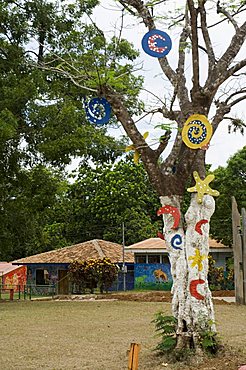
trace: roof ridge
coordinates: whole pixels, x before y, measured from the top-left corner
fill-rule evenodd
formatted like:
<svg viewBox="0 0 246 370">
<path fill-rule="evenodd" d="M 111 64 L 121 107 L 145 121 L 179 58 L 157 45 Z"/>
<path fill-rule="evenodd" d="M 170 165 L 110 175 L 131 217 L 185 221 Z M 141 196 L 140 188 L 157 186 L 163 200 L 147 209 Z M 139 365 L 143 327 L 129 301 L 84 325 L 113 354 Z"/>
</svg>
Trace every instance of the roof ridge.
<svg viewBox="0 0 246 370">
<path fill-rule="evenodd" d="M 102 250 L 99 244 L 97 239 L 95 239 L 91 241 L 98 253 L 100 258 L 104 258 L 105 256 L 105 255 Z"/>
</svg>

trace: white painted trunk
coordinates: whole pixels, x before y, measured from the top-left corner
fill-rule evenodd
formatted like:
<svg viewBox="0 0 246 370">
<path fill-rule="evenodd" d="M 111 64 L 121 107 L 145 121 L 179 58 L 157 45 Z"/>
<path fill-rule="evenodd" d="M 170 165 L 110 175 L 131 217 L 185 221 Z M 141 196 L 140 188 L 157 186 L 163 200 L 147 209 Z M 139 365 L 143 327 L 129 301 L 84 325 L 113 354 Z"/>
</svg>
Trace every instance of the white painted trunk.
<svg viewBox="0 0 246 370">
<path fill-rule="evenodd" d="M 172 301 L 172 307 L 173 315 L 178 319 L 177 339 L 178 337 L 177 347 L 181 347 L 193 345 L 198 348 L 197 343 L 199 336 L 199 331 L 203 329 L 208 322 L 214 322 L 214 313 L 212 299 L 207 280 L 208 268 L 209 238 L 209 221 L 215 209 L 215 203 L 213 197 L 209 195 L 204 195 L 202 203 L 198 204 L 196 200 L 196 195 L 192 194 L 190 206 L 185 216 L 185 223 L 181 216 L 178 228 L 173 229 L 173 216 L 170 214 L 163 214 L 164 226 L 164 234 L 171 264 L 171 270 L 173 281 L 172 292 L 173 296 Z M 180 204 L 181 198 L 177 196 L 168 197 L 163 195 L 160 199 L 163 208 L 167 205 L 180 209 Z M 216 330 L 213 323 L 212 330 Z"/>
</svg>

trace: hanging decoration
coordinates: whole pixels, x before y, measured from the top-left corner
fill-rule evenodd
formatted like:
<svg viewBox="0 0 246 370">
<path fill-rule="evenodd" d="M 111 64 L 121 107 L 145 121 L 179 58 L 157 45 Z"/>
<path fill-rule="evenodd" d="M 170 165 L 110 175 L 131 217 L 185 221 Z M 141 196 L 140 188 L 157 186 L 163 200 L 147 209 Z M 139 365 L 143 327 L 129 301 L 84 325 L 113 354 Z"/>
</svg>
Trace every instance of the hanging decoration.
<svg viewBox="0 0 246 370">
<path fill-rule="evenodd" d="M 102 125 L 108 122 L 110 118 L 111 114 L 111 107 L 107 99 L 103 98 L 92 98 L 88 103 L 85 97 L 84 99 L 84 105 L 87 119 L 92 123 L 98 125 Z"/>
<path fill-rule="evenodd" d="M 135 164 L 137 164 L 139 162 L 140 154 L 136 149 L 134 144 L 130 144 L 132 145 L 127 146 L 125 149 L 126 152 L 133 151 L 134 151 L 134 155 L 133 159 Z M 143 135 L 143 138 L 146 140 L 149 135 L 149 132 L 145 132 Z"/>
<path fill-rule="evenodd" d="M 149 55 L 153 57 L 161 58 L 167 55 L 170 51 L 172 47 L 172 42 L 170 36 L 166 33 L 160 30 L 154 29 L 155 30 L 151 30 L 145 34 L 142 40 L 142 47 L 145 52 Z"/>
<path fill-rule="evenodd" d="M 209 185 L 210 182 L 214 179 L 214 175 L 211 174 L 209 175 L 203 180 L 199 177 L 199 175 L 197 171 L 194 171 L 193 174 L 196 184 L 192 187 L 187 189 L 188 192 L 197 192 L 197 204 L 202 203 L 203 199 L 203 197 L 205 194 L 209 194 L 213 196 L 219 196 L 220 193 L 216 190 L 211 189 Z"/>
<path fill-rule="evenodd" d="M 177 229 L 179 225 L 180 219 L 180 213 L 179 209 L 170 205 L 166 205 L 162 207 L 157 211 L 157 216 L 159 216 L 163 214 L 171 214 L 174 218 L 174 223 L 172 227 L 172 229 Z"/>
<path fill-rule="evenodd" d="M 187 259 L 190 261 L 194 261 L 191 263 L 191 267 L 196 267 L 196 266 L 198 267 L 198 271 L 202 271 L 203 270 L 203 266 L 202 261 L 206 259 L 207 258 L 206 255 L 202 255 L 200 254 L 200 250 L 196 248 L 195 251 L 195 255 L 193 256 L 191 256 Z"/>
<path fill-rule="evenodd" d="M 208 223 L 208 220 L 204 219 L 203 219 L 199 221 L 198 221 L 195 226 L 195 231 L 201 235 L 203 235 L 203 233 L 201 227 L 202 225 Z"/>
<path fill-rule="evenodd" d="M 212 136 L 213 130 L 212 126 L 205 116 L 204 115 L 194 114 L 189 117 L 185 123 L 183 128 L 182 131 L 182 139 L 185 144 L 190 148 L 195 149 L 201 149 L 205 150 L 208 148 L 207 146 Z"/>
<path fill-rule="evenodd" d="M 172 237 L 171 241 L 171 245 L 174 249 L 178 250 L 182 250 L 183 249 L 179 246 L 182 245 L 182 239 L 181 235 L 177 234 L 176 234 Z"/>
<path fill-rule="evenodd" d="M 192 280 L 190 283 L 190 292 L 191 296 L 195 297 L 198 300 L 204 300 L 205 298 L 204 296 L 200 294 L 197 290 L 197 286 L 201 284 L 203 284 L 206 282 L 202 279 L 195 279 L 197 280 Z"/>
</svg>

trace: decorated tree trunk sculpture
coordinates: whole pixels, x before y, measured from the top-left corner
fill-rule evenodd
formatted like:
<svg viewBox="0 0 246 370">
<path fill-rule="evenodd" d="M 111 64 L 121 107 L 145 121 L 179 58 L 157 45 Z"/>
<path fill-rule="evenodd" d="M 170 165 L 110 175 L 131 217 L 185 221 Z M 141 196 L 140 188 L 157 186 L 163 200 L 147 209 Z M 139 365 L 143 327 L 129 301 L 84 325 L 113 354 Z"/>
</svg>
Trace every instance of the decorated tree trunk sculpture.
<svg viewBox="0 0 246 370">
<path fill-rule="evenodd" d="M 242 129 L 242 122 L 226 116 L 236 104 L 246 98 L 246 93 L 240 73 L 246 65 L 246 59 L 238 59 L 238 54 L 244 43 L 246 34 L 246 22 L 241 24 L 237 17 L 246 7 L 245 1 L 234 1 L 231 8 L 225 8 L 220 1 L 216 3 L 205 0 L 185 0 L 180 2 L 183 7 L 183 13 L 173 17 L 174 24 L 178 25 L 179 41 L 174 45 L 166 33 L 157 29 L 154 15 L 163 1 L 168 6 L 172 1 L 119 0 L 113 4 L 121 4 L 124 11 L 144 23 L 147 32 L 142 41 L 143 48 L 151 57 L 155 57 L 167 82 L 168 91 L 172 91 L 172 96 L 163 101 L 159 99 L 162 105 L 145 114 L 161 113 L 164 120 L 176 122 L 177 134 L 170 153 L 166 158 L 160 158 L 171 138 L 171 126 L 162 124 L 165 131 L 161 137 L 158 147 L 154 149 L 147 143 L 147 133 L 142 134 L 134 117 L 137 110 L 130 102 L 134 100 L 139 90 L 137 79 L 132 77 L 133 68 L 128 63 L 123 67 L 119 56 L 133 60 L 135 55 L 125 40 L 121 40 L 121 31 L 118 39 L 114 39 L 113 44 L 108 43 L 101 30 L 93 24 L 97 37 L 94 42 L 102 41 L 96 46 L 103 49 L 96 54 L 96 47 L 92 46 L 93 53 L 84 51 L 73 66 L 68 54 L 62 58 L 57 56 L 57 65 L 41 64 L 43 69 L 51 70 L 71 79 L 74 84 L 84 90 L 84 94 L 98 96 L 97 101 L 85 102 L 87 119 L 93 124 L 105 124 L 99 105 L 104 105 L 105 116 L 110 116 L 110 108 L 113 115 L 123 127 L 132 144 L 126 148 L 135 150 L 134 158 L 136 162 L 140 158 L 143 163 L 153 185 L 160 197 L 161 207 L 158 212 L 164 219 L 164 235 L 169 252 L 173 279 L 173 300 L 172 304 L 173 314 L 178 319 L 177 339 L 177 348 L 194 347 L 199 351 L 199 339 L 201 331 L 209 324 L 211 329 L 215 331 L 213 307 L 207 280 L 208 264 L 208 256 L 209 222 L 215 208 L 214 196 L 219 194 L 208 186 L 213 179 L 211 175 L 206 176 L 205 165 L 205 157 L 211 138 L 224 118 L 229 118 L 231 122 L 237 124 L 236 128 Z M 230 22 L 233 29 L 233 34 L 225 49 L 218 58 L 214 50 L 214 44 L 211 36 L 215 25 L 221 22 Z M 185 216 L 181 215 L 181 205 L 187 189 L 187 183 L 194 175 L 195 184 L 187 190 L 192 193 L 190 206 Z M 176 47 L 177 57 L 176 67 L 172 67 L 167 57 L 172 47 Z M 191 47 L 192 76 L 186 76 L 187 56 Z M 218 22 L 208 25 L 207 9 L 213 12 L 212 16 L 221 16 Z M 201 53 L 206 62 L 201 76 Z M 89 64 L 88 59 L 92 54 L 95 59 Z M 224 88 L 223 94 L 218 94 L 220 87 Z M 77 70 L 80 62 L 82 66 L 81 71 Z M 233 76 L 233 87 L 229 86 Z M 190 92 L 186 85 L 192 86 Z M 75 52 L 71 47 L 71 56 Z M 112 58 L 112 50 L 116 51 Z"/>
</svg>

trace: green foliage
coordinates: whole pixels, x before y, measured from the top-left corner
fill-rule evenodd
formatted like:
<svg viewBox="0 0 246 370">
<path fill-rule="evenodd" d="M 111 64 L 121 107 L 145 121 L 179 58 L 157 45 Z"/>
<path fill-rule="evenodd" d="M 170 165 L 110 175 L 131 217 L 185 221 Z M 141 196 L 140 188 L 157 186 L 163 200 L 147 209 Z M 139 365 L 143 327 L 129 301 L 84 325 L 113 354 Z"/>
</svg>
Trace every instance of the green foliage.
<svg viewBox="0 0 246 370">
<path fill-rule="evenodd" d="M 167 316 L 162 312 L 158 312 L 155 316 L 154 320 L 151 321 L 155 324 L 155 328 L 156 330 L 158 335 L 161 336 L 161 340 L 158 344 L 155 349 L 160 352 L 163 353 L 169 352 L 173 350 L 175 348 L 176 344 L 176 338 L 177 320 L 175 317 L 171 316 Z"/>
<path fill-rule="evenodd" d="M 234 285 L 234 268 L 233 261 L 228 261 L 227 267 L 227 271 L 225 272 L 223 267 L 216 267 L 215 265 L 215 261 L 209 253 L 208 259 L 209 263 L 208 278 L 209 286 L 211 290 L 220 290 L 233 289 Z"/>
<path fill-rule="evenodd" d="M 108 291 L 111 286 L 116 279 L 118 270 L 115 264 L 111 263 L 110 258 L 102 258 L 100 259 L 91 259 L 84 261 L 75 261 L 70 263 L 69 270 L 71 277 L 72 282 L 76 284 L 83 293 L 86 289 L 90 289 L 91 294 L 97 286 L 102 294 L 104 290 Z"/>
<path fill-rule="evenodd" d="M 211 228 L 210 232 L 213 237 L 226 245 L 232 245 L 232 222 L 231 197 L 234 196 L 238 204 L 238 209 L 246 208 L 246 146 L 230 158 L 226 168 L 220 167 L 213 172 L 215 176 L 212 186 L 220 191 L 220 196 L 215 199 L 216 203 L 216 209 L 214 214 L 211 219 Z"/>
<path fill-rule="evenodd" d="M 77 180 L 71 186 L 68 194 L 69 202 L 69 223 L 67 229 L 68 237 L 73 238 L 74 242 L 86 240 L 94 238 L 109 240 L 120 243 L 122 242 L 122 223 L 125 222 L 125 243 L 128 245 L 146 238 L 156 236 L 160 222 L 157 218 L 156 211 L 159 207 L 159 203 L 158 196 L 154 193 L 147 177 L 147 175 L 141 164 L 136 165 L 130 160 L 118 162 L 115 166 L 107 165 L 102 166 L 100 165 L 95 168 L 83 166 L 80 169 Z"/>
<path fill-rule="evenodd" d="M 199 331 L 200 339 L 200 344 L 202 348 L 206 353 L 215 355 L 221 347 L 218 335 L 212 328 L 213 324 L 215 323 L 211 320 L 202 320 Z"/>
</svg>

